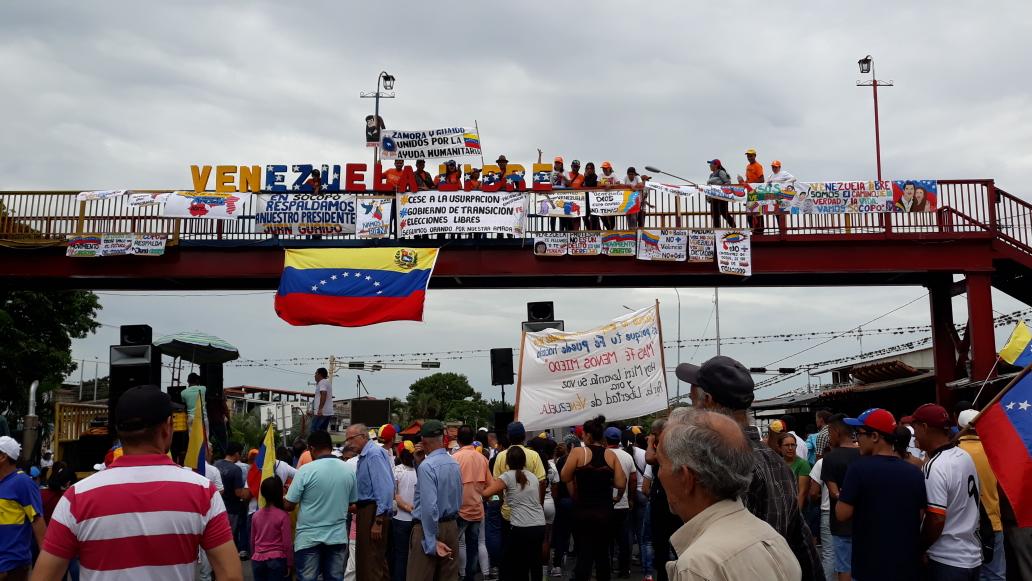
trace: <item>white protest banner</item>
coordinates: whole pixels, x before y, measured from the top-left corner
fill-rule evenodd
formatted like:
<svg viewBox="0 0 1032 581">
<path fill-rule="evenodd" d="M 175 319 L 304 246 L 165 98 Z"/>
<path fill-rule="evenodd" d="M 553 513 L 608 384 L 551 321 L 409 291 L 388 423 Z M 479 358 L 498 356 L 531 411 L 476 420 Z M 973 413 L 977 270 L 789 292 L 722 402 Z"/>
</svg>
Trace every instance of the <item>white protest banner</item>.
<svg viewBox="0 0 1032 581">
<path fill-rule="evenodd" d="M 569 252 L 571 256 L 593 256 L 602 254 L 602 233 L 597 231 L 589 231 L 585 232 L 571 232 Z"/>
<path fill-rule="evenodd" d="M 751 249 L 750 232 L 741 230 L 715 230 L 716 246 L 716 256 L 718 267 L 721 273 L 733 274 L 741 276 L 751 276 L 752 272 L 751 265 Z"/>
<path fill-rule="evenodd" d="M 691 262 L 708 262 L 713 261 L 715 256 L 714 237 L 714 230 L 699 230 L 693 229 L 688 231 L 688 260 Z"/>
<path fill-rule="evenodd" d="M 253 229 L 255 233 L 282 235 L 331 235 L 355 233 L 355 195 L 343 193 L 293 194 L 257 194 Z"/>
<path fill-rule="evenodd" d="M 588 192 L 591 214 L 597 216 L 612 216 L 634 214 L 640 212 L 640 191 L 632 190 L 619 191 L 614 189 L 613 191 L 598 191 Z"/>
<path fill-rule="evenodd" d="M 167 236 L 163 234 L 135 234 L 131 250 L 131 254 L 145 256 L 159 256 L 164 255 L 167 241 Z"/>
<path fill-rule="evenodd" d="M 535 215 L 540 216 L 570 218 L 581 217 L 585 215 L 587 203 L 586 192 L 563 192 L 554 191 L 547 193 L 534 193 L 534 209 Z"/>
<path fill-rule="evenodd" d="M 435 234 L 482 233 L 508 234 L 522 239 L 529 196 L 522 192 L 510 192 L 458 191 L 452 192 L 422 191 L 399 195 L 398 232 L 400 237 Z"/>
<path fill-rule="evenodd" d="M 747 200 L 747 189 L 745 186 L 731 185 L 701 185 L 699 189 L 700 193 L 707 197 L 721 200 L 745 203 Z"/>
<path fill-rule="evenodd" d="M 687 246 L 688 230 L 641 230 L 638 241 L 637 258 L 641 260 L 654 261 L 687 261 Z"/>
<path fill-rule="evenodd" d="M 618 256 L 631 257 L 635 256 L 636 252 L 637 233 L 632 230 L 627 231 L 602 231 L 602 254 L 610 256 Z"/>
<path fill-rule="evenodd" d="M 106 233 L 102 235 L 99 256 L 123 256 L 131 254 L 133 243 L 134 234 L 128 233 Z"/>
<path fill-rule="evenodd" d="M 569 234 L 564 232 L 559 233 L 545 232 L 534 233 L 534 254 L 538 256 L 563 256 L 568 254 L 570 245 Z"/>
<path fill-rule="evenodd" d="M 127 190 L 103 190 L 101 191 L 87 191 L 79 192 L 76 197 L 77 201 L 89 201 L 105 199 L 113 197 L 118 197 L 126 194 Z"/>
<path fill-rule="evenodd" d="M 144 207 L 166 202 L 171 193 L 167 192 L 156 193 L 136 192 L 129 192 L 127 199 L 128 206 L 133 207 Z"/>
<path fill-rule="evenodd" d="M 521 349 L 515 412 L 516 418 L 530 431 L 562 426 L 577 425 L 600 414 L 611 420 L 637 417 L 668 408 L 668 400 L 658 301 L 656 305 L 622 316 L 603 326 L 583 332 L 562 332 L 554 330 L 524 333 Z"/>
<path fill-rule="evenodd" d="M 681 185 L 679 186 L 667 184 L 661 184 L 650 181 L 645 184 L 645 189 L 654 193 L 672 195 L 689 195 L 696 194 L 700 191 L 696 187 L 689 185 Z"/>
<path fill-rule="evenodd" d="M 227 193 L 176 191 L 169 195 L 163 208 L 162 215 L 168 217 L 218 219 L 235 219 L 243 213 L 243 208 L 252 198 L 252 194 L 248 192 L 237 192 Z"/>
<path fill-rule="evenodd" d="M 390 223 L 394 208 L 394 198 L 380 198 L 359 196 L 356 201 L 356 233 L 358 238 L 383 238 L 390 236 Z"/>
<path fill-rule="evenodd" d="M 84 235 L 69 235 L 67 244 L 66 257 L 97 257 L 101 255 L 100 252 L 102 244 L 102 235 L 95 235 L 88 234 Z"/>
<path fill-rule="evenodd" d="M 408 160 L 427 159 L 444 159 L 479 158 L 482 154 L 479 135 L 474 127 L 452 127 L 439 129 L 421 130 L 382 130 L 380 144 L 381 158 L 389 160 L 398 159 Z"/>
</svg>

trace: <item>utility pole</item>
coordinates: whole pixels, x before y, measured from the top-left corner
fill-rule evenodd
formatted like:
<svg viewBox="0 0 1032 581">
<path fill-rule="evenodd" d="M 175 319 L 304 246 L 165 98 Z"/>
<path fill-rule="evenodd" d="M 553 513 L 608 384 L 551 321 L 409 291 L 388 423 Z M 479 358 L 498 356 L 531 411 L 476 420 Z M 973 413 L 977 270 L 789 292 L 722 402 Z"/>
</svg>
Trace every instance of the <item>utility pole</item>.
<svg viewBox="0 0 1032 581">
<path fill-rule="evenodd" d="M 871 81 L 857 81 L 856 86 L 871 86 L 873 95 L 876 150 L 876 158 L 877 180 L 882 181 L 880 149 L 880 130 L 879 123 L 878 86 L 889 87 L 894 86 L 893 81 L 879 81 L 876 77 L 872 57 L 869 55 L 858 61 L 861 74 L 871 73 Z"/>
<path fill-rule="evenodd" d="M 716 351 L 718 356 L 721 355 L 721 345 L 720 324 L 719 301 L 719 287 L 715 287 L 714 292 L 715 311 L 716 333 Z"/>
</svg>

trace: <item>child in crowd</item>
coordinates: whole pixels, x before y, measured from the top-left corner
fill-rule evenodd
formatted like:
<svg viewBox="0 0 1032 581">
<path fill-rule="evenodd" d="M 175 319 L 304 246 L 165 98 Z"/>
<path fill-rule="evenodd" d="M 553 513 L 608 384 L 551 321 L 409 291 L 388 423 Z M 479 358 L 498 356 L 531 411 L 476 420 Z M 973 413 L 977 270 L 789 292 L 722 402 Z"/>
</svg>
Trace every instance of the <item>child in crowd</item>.
<svg viewBox="0 0 1032 581">
<path fill-rule="evenodd" d="M 262 481 L 260 488 L 261 496 L 265 498 L 266 506 L 253 515 L 251 527 L 251 554 L 253 577 L 255 581 L 279 581 L 287 577 L 293 566 L 293 549 L 290 514 L 285 511 L 283 503 L 283 486 L 278 477 L 272 476 Z"/>
</svg>

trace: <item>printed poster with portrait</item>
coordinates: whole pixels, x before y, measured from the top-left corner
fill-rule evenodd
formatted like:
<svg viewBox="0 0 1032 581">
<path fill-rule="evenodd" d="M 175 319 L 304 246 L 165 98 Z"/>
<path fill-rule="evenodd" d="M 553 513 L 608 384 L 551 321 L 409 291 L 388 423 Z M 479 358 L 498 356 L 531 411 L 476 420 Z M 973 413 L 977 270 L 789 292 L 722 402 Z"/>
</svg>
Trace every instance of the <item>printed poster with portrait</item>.
<svg viewBox="0 0 1032 581">
<path fill-rule="evenodd" d="M 560 233 L 544 232 L 539 232 L 534 234 L 534 254 L 537 256 L 564 256 L 569 254 L 569 234 L 564 232 Z"/>
<path fill-rule="evenodd" d="M 892 182 L 892 193 L 893 211 L 900 213 L 913 212 L 917 213 L 928 212 L 934 212 L 939 206 L 937 186 L 937 180 L 897 180 Z"/>
</svg>

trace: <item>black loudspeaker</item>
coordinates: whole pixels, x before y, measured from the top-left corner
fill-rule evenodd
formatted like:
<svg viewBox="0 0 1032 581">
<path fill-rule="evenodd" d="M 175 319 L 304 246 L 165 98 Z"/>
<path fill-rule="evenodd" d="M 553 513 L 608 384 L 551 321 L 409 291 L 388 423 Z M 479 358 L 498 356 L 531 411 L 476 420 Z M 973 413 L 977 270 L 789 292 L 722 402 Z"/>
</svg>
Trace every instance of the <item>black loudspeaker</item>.
<svg viewBox="0 0 1032 581">
<path fill-rule="evenodd" d="M 144 324 L 138 325 L 122 325 L 120 328 L 120 344 L 124 346 L 143 345 L 151 345 L 153 338 L 152 328 L 148 325 Z"/>
<path fill-rule="evenodd" d="M 527 322 L 550 321 L 554 321 L 554 307 L 552 301 L 546 301 L 542 302 L 527 302 Z"/>
<path fill-rule="evenodd" d="M 505 436 L 507 433 L 507 428 L 514 420 L 515 415 L 513 411 L 506 411 L 504 412 L 495 412 L 494 417 L 494 430 L 497 435 Z"/>
<path fill-rule="evenodd" d="M 119 397 L 127 390 L 133 387 L 141 385 L 160 385 L 161 375 L 161 356 L 159 351 L 149 345 L 119 345 L 110 347 L 110 361 L 108 407 L 109 434 L 116 435 L 115 422 L 115 411 Z"/>
<path fill-rule="evenodd" d="M 206 400 L 213 401 L 217 401 L 222 399 L 224 386 L 223 371 L 223 366 L 220 362 L 210 364 L 201 364 L 200 369 L 201 383 L 206 387 Z"/>
<path fill-rule="evenodd" d="M 390 422 L 390 404 L 389 400 L 376 400 L 354 399 L 350 401 L 351 407 L 351 424 L 361 423 L 371 428 L 378 428 L 383 425 Z"/>
<path fill-rule="evenodd" d="M 503 385 L 512 385 L 514 376 L 513 365 L 513 349 L 509 348 L 495 348 L 491 350 L 491 371 L 492 385 L 498 386 Z"/>
</svg>

